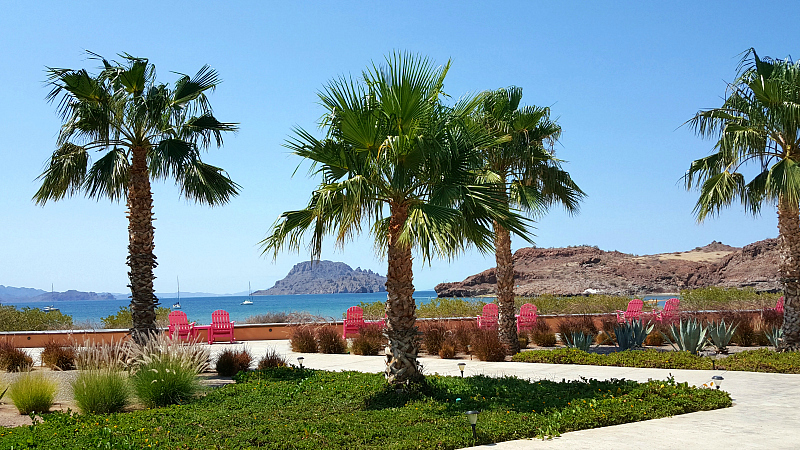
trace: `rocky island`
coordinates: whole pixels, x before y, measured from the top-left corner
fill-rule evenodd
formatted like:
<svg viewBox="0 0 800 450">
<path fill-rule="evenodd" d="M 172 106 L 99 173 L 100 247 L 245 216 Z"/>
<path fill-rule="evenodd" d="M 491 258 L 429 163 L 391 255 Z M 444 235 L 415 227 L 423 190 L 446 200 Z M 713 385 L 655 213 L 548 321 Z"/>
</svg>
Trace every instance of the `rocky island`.
<svg viewBox="0 0 800 450">
<path fill-rule="evenodd" d="M 276 282 L 274 286 L 266 290 L 253 291 L 253 295 L 280 295 L 313 294 L 362 293 L 385 292 L 386 277 L 380 275 L 370 270 L 363 270 L 359 268 L 354 270 L 348 265 L 342 262 L 323 261 L 307 261 L 296 264 L 289 272 L 285 278 Z"/>
<path fill-rule="evenodd" d="M 778 292 L 781 288 L 778 273 L 779 252 L 776 239 L 767 239 L 739 248 L 716 242 L 689 251 L 640 256 L 586 246 L 562 248 L 521 248 L 514 253 L 515 294 L 522 296 L 549 294 L 571 296 L 595 293 L 600 294 L 632 296 L 663 293 L 676 293 L 680 290 L 712 286 L 741 288 L 750 287 L 757 291 Z M 495 268 L 491 268 L 459 282 L 441 283 L 435 287 L 438 297 L 469 297 L 496 294 Z"/>
</svg>

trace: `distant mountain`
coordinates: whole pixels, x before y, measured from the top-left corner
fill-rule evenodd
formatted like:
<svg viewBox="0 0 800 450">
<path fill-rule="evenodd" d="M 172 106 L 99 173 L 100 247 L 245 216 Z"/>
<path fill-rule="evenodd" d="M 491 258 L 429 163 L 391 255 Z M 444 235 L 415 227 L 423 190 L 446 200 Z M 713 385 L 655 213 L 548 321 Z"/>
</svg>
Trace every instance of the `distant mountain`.
<svg viewBox="0 0 800 450">
<path fill-rule="evenodd" d="M 306 261 L 297 264 L 293 267 L 284 279 L 277 281 L 271 289 L 254 291 L 252 295 L 280 295 L 313 294 L 361 293 L 385 292 L 386 277 L 380 275 L 371 271 L 358 268 L 354 270 L 348 265 L 342 262 L 322 261 Z"/>
<path fill-rule="evenodd" d="M 42 294 L 46 293 L 46 291 L 38 289 L 24 287 L 20 288 L 0 285 L 0 300 L 5 299 L 17 299 L 35 297 Z"/>
</svg>

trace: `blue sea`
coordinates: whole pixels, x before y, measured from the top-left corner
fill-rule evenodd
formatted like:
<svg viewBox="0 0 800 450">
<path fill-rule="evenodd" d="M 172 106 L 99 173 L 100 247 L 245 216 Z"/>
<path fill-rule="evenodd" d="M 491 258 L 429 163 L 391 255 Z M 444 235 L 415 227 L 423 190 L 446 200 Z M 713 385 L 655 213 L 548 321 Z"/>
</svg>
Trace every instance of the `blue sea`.
<svg viewBox="0 0 800 450">
<path fill-rule="evenodd" d="M 272 312 L 305 312 L 328 319 L 341 320 L 348 307 L 357 305 L 361 302 L 369 303 L 377 301 L 385 303 L 387 293 L 379 293 L 307 295 L 286 295 L 252 296 L 253 305 L 240 305 L 250 297 L 243 296 L 198 297 L 181 298 L 181 310 L 185 312 L 190 320 L 202 324 L 210 324 L 212 312 L 219 309 L 228 311 L 232 320 L 240 322 L 250 316 Z M 74 323 L 89 322 L 99 323 L 101 318 L 118 313 L 120 307 L 129 307 L 130 299 L 119 299 L 115 300 L 67 301 L 53 303 L 64 314 L 72 316 Z M 50 305 L 42 302 L 27 302 L 22 299 L 3 303 L 20 307 L 43 308 Z M 418 303 L 425 303 L 432 298 L 436 298 L 436 291 L 416 291 L 414 297 Z M 160 306 L 170 308 L 176 300 L 175 298 L 165 298 L 160 300 Z"/>
</svg>

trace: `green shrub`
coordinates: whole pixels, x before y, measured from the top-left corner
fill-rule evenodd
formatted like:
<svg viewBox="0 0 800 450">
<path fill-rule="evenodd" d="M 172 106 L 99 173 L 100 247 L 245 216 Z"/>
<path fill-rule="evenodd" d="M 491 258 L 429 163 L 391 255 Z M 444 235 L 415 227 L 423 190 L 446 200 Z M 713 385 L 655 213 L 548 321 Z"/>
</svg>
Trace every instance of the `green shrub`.
<svg viewBox="0 0 800 450">
<path fill-rule="evenodd" d="M 216 372 L 221 376 L 230 377 L 235 375 L 239 372 L 248 370 L 252 362 L 252 356 L 247 349 L 236 350 L 226 349 L 218 355 L 215 368 Z"/>
<path fill-rule="evenodd" d="M 106 329 L 129 329 L 133 326 L 132 315 L 129 307 L 121 306 L 116 314 L 111 315 L 101 318 L 102 323 Z M 171 308 L 161 307 L 156 307 L 156 323 L 158 327 L 166 327 L 169 323 L 168 315 L 171 311 Z"/>
<path fill-rule="evenodd" d="M 416 312 L 418 318 L 432 318 L 436 319 L 462 317 L 475 317 L 482 313 L 482 309 L 487 303 L 481 300 L 472 298 L 468 299 L 458 298 L 433 298 L 424 302 L 419 301 Z"/>
<path fill-rule="evenodd" d="M 43 364 L 52 369 L 57 370 L 75 370 L 75 348 L 71 345 L 63 345 L 51 340 L 46 343 L 41 354 L 41 360 Z"/>
<path fill-rule="evenodd" d="M 65 315 L 59 311 L 45 312 L 38 308 L 23 307 L 21 310 L 11 305 L 0 305 L 0 331 L 38 331 L 51 330 L 72 329 L 73 325 L 73 321 L 71 316 Z"/>
<path fill-rule="evenodd" d="M 19 372 L 29 370 L 33 365 L 33 360 L 24 350 L 16 348 L 8 342 L 0 342 L 0 369 L 5 370 L 8 372 Z"/>
<path fill-rule="evenodd" d="M 288 363 L 284 356 L 278 353 L 274 348 L 270 348 L 264 356 L 259 360 L 258 365 L 258 369 L 262 370 L 267 368 L 284 367 L 288 366 Z"/>
<path fill-rule="evenodd" d="M 312 326 L 302 325 L 301 326 L 295 327 L 290 337 L 290 344 L 293 351 L 303 353 L 317 353 L 317 344 Z"/>
<path fill-rule="evenodd" d="M 351 353 L 358 355 L 377 355 L 386 347 L 386 340 L 383 334 L 381 327 L 377 325 L 368 325 L 360 330 L 358 334 L 351 339 L 350 348 Z"/>
<path fill-rule="evenodd" d="M 478 329 L 473 337 L 472 344 L 472 353 L 482 361 L 505 361 L 505 357 L 508 352 L 507 347 L 500 342 L 497 330 L 490 330 Z"/>
<path fill-rule="evenodd" d="M 335 326 L 328 325 L 317 327 L 315 334 L 318 349 L 320 353 L 329 354 L 338 354 L 345 353 L 347 349 L 347 344 Z"/>
<path fill-rule="evenodd" d="M 758 293 L 752 288 L 737 289 L 733 288 L 708 287 L 689 290 L 681 290 L 681 309 L 685 311 L 762 309 L 774 307 L 781 293 Z"/>
<path fill-rule="evenodd" d="M 48 412 L 53 403 L 57 388 L 57 383 L 49 379 L 40 373 L 27 372 L 20 375 L 9 387 L 9 395 L 20 414 L 42 413 Z"/>
<path fill-rule="evenodd" d="M 630 367 L 677 369 L 712 369 L 711 360 L 685 352 L 662 352 L 654 350 L 625 351 L 603 354 L 588 353 L 577 349 L 566 348 L 565 349 L 527 351 L 514 355 L 513 360 L 521 362 L 560 364 L 573 364 Z"/>
<path fill-rule="evenodd" d="M 129 340 L 128 352 L 131 359 L 131 368 L 132 374 L 130 379 L 137 397 L 147 406 L 164 406 L 177 403 L 183 403 L 191 399 L 199 389 L 199 382 L 196 376 L 208 367 L 209 359 L 209 348 L 201 344 L 169 339 L 164 333 L 150 337 L 142 346 Z"/>
<path fill-rule="evenodd" d="M 82 412 L 104 414 L 122 411 L 130 402 L 131 393 L 126 374 L 117 370 L 102 369 L 96 370 L 82 371 L 71 384 L 75 401 Z"/>
<path fill-rule="evenodd" d="M 717 368 L 733 371 L 747 371 L 777 373 L 800 374 L 800 352 L 777 352 L 764 348 L 766 349 L 748 350 L 737 353 L 717 361 Z"/>
</svg>

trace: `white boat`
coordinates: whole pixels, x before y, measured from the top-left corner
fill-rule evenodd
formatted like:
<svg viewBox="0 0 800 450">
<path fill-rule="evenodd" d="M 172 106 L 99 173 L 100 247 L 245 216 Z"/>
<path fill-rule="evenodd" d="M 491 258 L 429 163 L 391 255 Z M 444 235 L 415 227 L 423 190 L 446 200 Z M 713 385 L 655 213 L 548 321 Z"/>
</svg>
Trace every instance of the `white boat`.
<svg viewBox="0 0 800 450">
<path fill-rule="evenodd" d="M 60 311 L 60 309 L 51 305 L 52 306 L 47 306 L 42 309 L 45 312 L 49 312 Z"/>
<path fill-rule="evenodd" d="M 180 298 L 179 278 L 175 277 L 177 278 L 177 298 L 176 302 L 172 305 L 172 309 L 181 309 Z"/>
<path fill-rule="evenodd" d="M 252 300 L 252 291 L 250 285 L 250 283 L 248 283 L 248 286 L 249 298 L 240 303 L 242 305 L 252 305 L 254 304 Z"/>
</svg>

